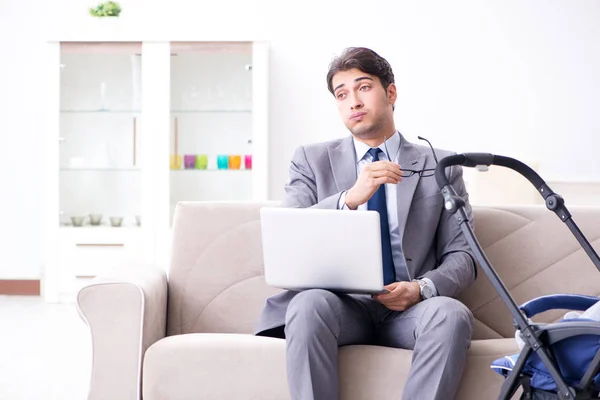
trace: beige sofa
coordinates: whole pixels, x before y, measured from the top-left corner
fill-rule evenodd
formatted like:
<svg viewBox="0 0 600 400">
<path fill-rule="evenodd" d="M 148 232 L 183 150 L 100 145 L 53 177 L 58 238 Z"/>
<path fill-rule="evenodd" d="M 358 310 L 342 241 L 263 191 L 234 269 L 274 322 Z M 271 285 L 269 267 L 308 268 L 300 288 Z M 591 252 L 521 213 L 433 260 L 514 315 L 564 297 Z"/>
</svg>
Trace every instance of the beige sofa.
<svg viewBox="0 0 600 400">
<path fill-rule="evenodd" d="M 253 326 L 266 298 L 277 290 L 266 286 L 263 278 L 259 215 L 260 203 L 189 203 L 177 205 L 174 223 L 172 261 L 168 279 L 163 271 L 150 268 L 135 268 L 102 278 L 80 291 L 77 302 L 81 315 L 89 325 L 93 340 L 93 368 L 89 398 L 107 400 L 133 399 L 156 400 L 211 399 L 244 399 L 277 400 L 288 399 L 285 362 L 285 344 L 284 340 L 252 336 Z M 476 233 L 489 258 L 519 304 L 533 297 L 554 293 L 578 293 L 599 295 L 599 274 L 568 230 L 553 213 L 541 206 L 519 207 L 474 207 Z M 503 380 L 489 369 L 491 360 L 516 351 L 512 319 L 484 274 L 481 270 L 478 281 L 459 298 L 473 311 L 476 320 L 473 340 L 457 399 L 466 400 L 495 399 Z M 364 345 L 343 347 L 339 355 L 341 390 L 343 400 L 399 398 L 410 366 L 412 351 Z M 600 208 L 572 208 L 574 219 L 597 248 L 600 242 Z M 560 317 L 561 311 L 542 314 L 539 321 L 553 321 Z"/>
</svg>

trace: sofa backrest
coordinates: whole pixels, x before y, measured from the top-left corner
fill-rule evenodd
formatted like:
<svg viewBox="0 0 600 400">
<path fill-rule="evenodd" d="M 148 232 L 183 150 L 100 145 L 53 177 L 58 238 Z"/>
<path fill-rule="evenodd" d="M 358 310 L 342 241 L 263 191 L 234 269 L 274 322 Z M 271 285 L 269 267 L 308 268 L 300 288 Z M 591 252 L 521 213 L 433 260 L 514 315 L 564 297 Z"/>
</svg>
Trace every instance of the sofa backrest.
<svg viewBox="0 0 600 400">
<path fill-rule="evenodd" d="M 275 206 L 279 203 L 264 203 L 182 202 L 177 205 L 174 222 L 171 265 L 169 275 L 168 335 L 202 332 L 237 333 L 252 333 L 255 323 L 267 297 L 278 292 L 264 283 L 259 211 L 262 206 Z M 568 229 L 555 215 L 543 206 L 504 206 L 500 207 L 474 207 L 475 229 L 476 235 L 488 258 L 518 304 L 542 295 L 560 293 L 577 293 L 595 295 L 600 294 L 600 275 Z M 458 297 L 472 310 L 476 320 L 474 339 L 510 337 L 514 334 L 511 316 L 491 284 L 483 270 L 479 267 L 479 276 L 475 283 Z M 600 249 L 600 207 L 570 207 L 574 220 L 596 248 Z M 541 315 L 534 320 L 548 322 L 559 319 L 563 311 L 551 311 Z"/>
</svg>

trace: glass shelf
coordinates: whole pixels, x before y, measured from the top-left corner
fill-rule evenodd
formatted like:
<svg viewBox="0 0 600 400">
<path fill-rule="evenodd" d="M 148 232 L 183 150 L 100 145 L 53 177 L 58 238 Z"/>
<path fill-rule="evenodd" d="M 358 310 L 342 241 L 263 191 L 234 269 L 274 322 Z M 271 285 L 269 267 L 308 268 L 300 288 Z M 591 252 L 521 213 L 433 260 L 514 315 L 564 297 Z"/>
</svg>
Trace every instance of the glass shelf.
<svg viewBox="0 0 600 400">
<path fill-rule="evenodd" d="M 133 167 L 122 167 L 124 168 L 116 167 L 61 167 L 59 171 L 99 171 L 118 172 L 125 171 L 130 172 L 141 171 L 141 168 Z"/>
<path fill-rule="evenodd" d="M 105 219 L 103 226 L 78 226 L 69 228 L 90 231 L 102 229 L 122 230 L 135 222 L 133 216 L 142 213 L 142 179 L 141 146 L 143 142 L 142 109 L 142 58 L 134 56 L 141 50 L 141 43 L 114 42 L 93 44 L 61 43 L 60 64 L 60 101 L 56 108 L 59 113 L 59 137 L 58 178 L 59 209 L 63 211 L 57 221 L 60 226 L 67 226 L 72 223 L 71 216 L 87 216 L 90 211 L 107 216 L 125 216 L 122 227 L 111 227 Z"/>
<path fill-rule="evenodd" d="M 68 109 L 59 110 L 61 114 L 137 114 L 141 113 L 141 110 L 80 110 Z"/>
<path fill-rule="evenodd" d="M 196 110 L 172 110 L 170 111 L 174 114 L 193 114 L 214 113 L 250 113 L 253 111 L 250 109 L 198 109 Z"/>
<path fill-rule="evenodd" d="M 141 225 L 131 225 L 115 227 L 111 226 L 110 223 L 106 223 L 94 226 L 89 224 L 84 225 L 80 226 L 74 226 L 71 224 L 59 224 L 59 228 L 63 229 L 92 230 L 102 231 L 105 230 L 137 230 L 141 228 Z"/>
<path fill-rule="evenodd" d="M 180 201 L 219 201 L 252 199 L 252 187 L 254 174 L 251 169 L 245 169 L 245 156 L 254 153 L 251 145 L 253 122 L 253 115 L 257 112 L 253 100 L 253 75 L 250 67 L 253 60 L 251 43 L 223 43 L 171 43 L 171 52 L 179 55 L 171 58 L 170 71 L 170 120 L 169 163 L 162 164 L 171 171 L 169 181 L 171 224 L 176 205 Z M 219 159 L 224 156 L 238 156 L 237 163 L 228 164 L 242 167 L 238 169 L 219 169 Z M 204 170 L 189 167 L 208 166 Z M 198 156 L 203 156 L 203 161 L 198 163 Z M 195 154 L 196 160 L 191 159 Z"/>
<path fill-rule="evenodd" d="M 64 109 L 59 111 L 62 114 L 140 114 L 142 110 L 68 110 Z M 253 111 L 250 109 L 199 109 L 197 110 L 171 110 L 172 113 L 177 114 L 193 114 L 216 113 L 250 113 Z"/>
<path fill-rule="evenodd" d="M 216 168 L 198 169 L 193 169 L 189 168 L 191 169 L 172 169 L 169 171 L 176 172 L 225 172 L 229 171 L 240 172 L 246 171 L 249 172 L 253 170 L 251 169 L 220 169 Z"/>
</svg>

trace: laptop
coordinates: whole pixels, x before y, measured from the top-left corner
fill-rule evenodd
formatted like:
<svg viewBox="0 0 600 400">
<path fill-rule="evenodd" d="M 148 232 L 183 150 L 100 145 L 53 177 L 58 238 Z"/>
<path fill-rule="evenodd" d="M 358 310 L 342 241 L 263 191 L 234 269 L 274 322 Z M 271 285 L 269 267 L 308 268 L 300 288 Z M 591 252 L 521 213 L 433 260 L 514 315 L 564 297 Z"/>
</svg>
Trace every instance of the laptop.
<svg viewBox="0 0 600 400">
<path fill-rule="evenodd" d="M 367 294 L 389 293 L 383 286 L 383 278 L 379 214 L 375 211 L 360 211 L 302 208 L 264 207 L 260 211 L 265 278 L 267 284 L 274 287 L 297 291 L 317 288 L 346 293 Z"/>
</svg>

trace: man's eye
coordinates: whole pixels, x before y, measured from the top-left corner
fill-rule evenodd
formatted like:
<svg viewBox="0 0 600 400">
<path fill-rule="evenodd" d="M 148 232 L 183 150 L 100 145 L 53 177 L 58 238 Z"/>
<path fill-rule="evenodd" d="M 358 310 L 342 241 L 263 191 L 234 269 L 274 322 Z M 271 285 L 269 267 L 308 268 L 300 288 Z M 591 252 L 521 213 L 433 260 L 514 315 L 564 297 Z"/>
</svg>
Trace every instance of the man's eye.
<svg viewBox="0 0 600 400">
<path fill-rule="evenodd" d="M 338 99 L 342 99 L 347 95 L 344 93 L 339 93 L 337 96 Z"/>
<path fill-rule="evenodd" d="M 360 87 L 359 90 L 367 90 L 371 87 L 368 85 L 364 85 Z"/>
</svg>

